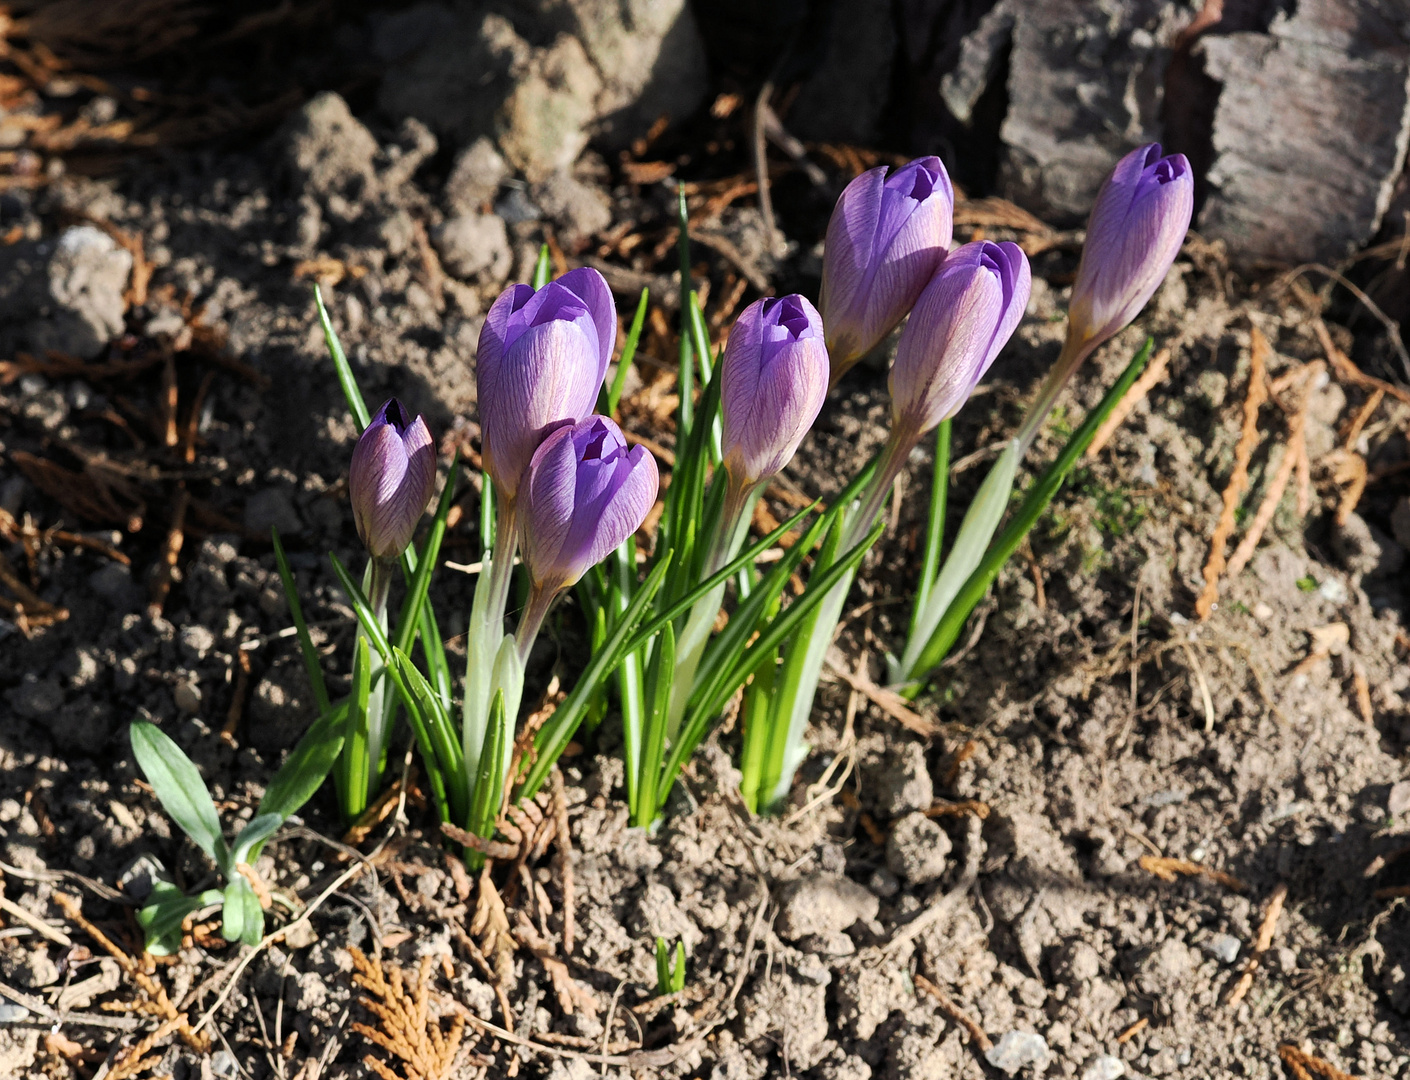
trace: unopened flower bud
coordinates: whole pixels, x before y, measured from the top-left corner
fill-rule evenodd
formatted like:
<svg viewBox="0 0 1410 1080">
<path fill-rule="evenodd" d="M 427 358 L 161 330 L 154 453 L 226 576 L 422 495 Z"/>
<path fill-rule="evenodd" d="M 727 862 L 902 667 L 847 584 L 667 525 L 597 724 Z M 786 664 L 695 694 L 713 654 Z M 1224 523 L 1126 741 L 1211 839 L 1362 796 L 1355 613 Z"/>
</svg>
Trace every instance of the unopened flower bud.
<svg viewBox="0 0 1410 1080">
<path fill-rule="evenodd" d="M 358 535 L 371 555 L 386 560 L 398 558 L 408 546 L 433 491 L 436 466 L 435 450 L 428 428 L 419 415 L 413 421 L 395 397 L 381 407 L 362 434 L 354 450 L 349 471 L 349 490 Z"/>
<path fill-rule="evenodd" d="M 887 176 L 885 166 L 866 171 L 847 185 L 837 203 L 827 229 L 820 302 L 831 359 L 832 383 L 890 333 L 912 307 L 948 249 L 952 238 L 953 188 L 940 159 L 932 156 L 914 160 Z"/>
<path fill-rule="evenodd" d="M 818 415 L 828 390 L 829 364 L 821 317 L 804 297 L 795 294 L 758 300 L 745 309 L 732 329 L 721 365 L 722 448 L 724 464 L 737 484 L 748 485 L 770 477 L 784 468 Z"/>
</svg>

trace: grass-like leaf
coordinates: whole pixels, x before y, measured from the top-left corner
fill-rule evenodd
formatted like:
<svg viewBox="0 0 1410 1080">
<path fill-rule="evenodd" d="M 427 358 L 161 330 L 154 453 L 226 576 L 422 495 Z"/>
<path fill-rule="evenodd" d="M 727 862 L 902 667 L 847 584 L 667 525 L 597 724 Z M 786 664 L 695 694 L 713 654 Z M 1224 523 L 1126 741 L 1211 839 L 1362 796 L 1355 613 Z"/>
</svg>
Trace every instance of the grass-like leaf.
<svg viewBox="0 0 1410 1080">
<path fill-rule="evenodd" d="M 321 660 L 310 636 L 293 576 L 277 528 L 271 527 L 271 535 L 275 556 L 287 602 L 296 631 L 308 678 L 321 716 L 329 712 L 329 699 L 321 667 Z"/>
<path fill-rule="evenodd" d="M 232 871 L 229 852 L 223 837 L 215 805 L 197 768 L 171 738 L 150 722 L 138 720 L 131 723 L 130 740 L 135 758 L 167 814 L 220 868 L 227 878 Z"/>
</svg>

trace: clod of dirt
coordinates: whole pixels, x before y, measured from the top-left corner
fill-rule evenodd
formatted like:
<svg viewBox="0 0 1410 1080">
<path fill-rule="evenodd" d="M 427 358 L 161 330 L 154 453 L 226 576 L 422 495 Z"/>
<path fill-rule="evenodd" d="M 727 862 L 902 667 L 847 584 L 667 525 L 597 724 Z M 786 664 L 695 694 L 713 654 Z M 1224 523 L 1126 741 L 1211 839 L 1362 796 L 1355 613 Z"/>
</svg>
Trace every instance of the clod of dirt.
<svg viewBox="0 0 1410 1080">
<path fill-rule="evenodd" d="M 553 174 L 533 190 L 534 199 L 544 213 L 560 227 L 563 241 L 571 247 L 577 247 L 595 234 L 606 231 L 612 223 L 611 203 L 600 188 L 582 182 L 565 170 Z"/>
<path fill-rule="evenodd" d="M 294 183 L 321 198 L 333 208 L 336 198 L 354 206 L 372 196 L 376 188 L 375 157 L 378 151 L 377 141 L 363 124 L 352 116 L 344 99 L 336 93 L 326 91 L 312 99 L 288 121 L 283 135 L 285 159 Z"/>
<path fill-rule="evenodd" d="M 876 918 L 879 910 L 879 899 L 867 889 L 845 877 L 826 873 L 816 873 L 784 886 L 780 900 L 780 912 L 776 925 L 777 933 L 786 940 L 794 941 L 811 936 L 825 937 L 844 931 L 858 921 L 868 922 Z"/>
<path fill-rule="evenodd" d="M 455 216 L 479 211 L 485 203 L 492 203 L 502 183 L 511 176 L 511 170 L 489 138 L 482 136 L 476 139 L 457 156 L 442 191 L 442 201 L 448 213 Z"/>
<path fill-rule="evenodd" d="M 933 782 L 928 769 L 922 744 L 911 740 L 889 750 L 883 759 L 878 775 L 870 778 L 876 812 L 886 817 L 895 817 L 914 811 L 925 810 L 931 806 L 934 796 Z"/>
<path fill-rule="evenodd" d="M 0 250 L 0 351 L 8 355 L 18 349 L 42 356 L 49 350 L 90 360 L 124 330 L 124 292 L 133 263 L 132 254 L 95 226 L 84 224 L 68 228 L 56 240 L 20 242 Z"/>
<path fill-rule="evenodd" d="M 37 989 L 58 983 L 60 976 L 57 966 L 49 956 L 46 948 L 41 946 L 32 950 L 23 947 L 11 941 L 8 948 L 0 950 L 0 971 L 8 981 L 26 988 Z"/>
<path fill-rule="evenodd" d="M 741 1037 L 747 1044 L 766 1038 L 776 1042 L 795 1070 L 808 1070 L 830 1052 L 832 1046 L 827 1043 L 826 988 L 819 984 L 794 978 L 792 974 L 777 970 L 772 978 L 757 981 L 740 999 Z"/>
<path fill-rule="evenodd" d="M 921 884 L 935 880 L 944 875 L 952 845 L 947 834 L 935 822 L 917 811 L 900 818 L 893 826 L 886 845 L 886 859 L 888 868 L 902 878 L 915 884 Z"/>
<path fill-rule="evenodd" d="M 496 215 L 471 211 L 449 219 L 433 232 L 433 241 L 445 267 L 451 274 L 460 279 L 482 278 L 488 282 L 502 282 L 512 267 L 513 257 L 504 220 Z"/>
<path fill-rule="evenodd" d="M 939 1017 L 921 1014 L 912 1023 L 899 1026 L 887 1042 L 885 1059 L 887 1067 L 882 1075 L 888 1080 L 943 1080 L 960 1074 L 961 1059 L 965 1053 L 958 1028 L 950 1027 Z"/>
<path fill-rule="evenodd" d="M 903 968 L 893 965 L 884 965 L 880 967 L 860 966 L 847 968 L 840 973 L 836 981 L 836 996 L 839 1022 L 845 1030 L 861 1042 L 871 1039 L 877 1028 L 887 1020 L 893 1010 L 904 1008 L 912 996 L 906 985 Z"/>
</svg>

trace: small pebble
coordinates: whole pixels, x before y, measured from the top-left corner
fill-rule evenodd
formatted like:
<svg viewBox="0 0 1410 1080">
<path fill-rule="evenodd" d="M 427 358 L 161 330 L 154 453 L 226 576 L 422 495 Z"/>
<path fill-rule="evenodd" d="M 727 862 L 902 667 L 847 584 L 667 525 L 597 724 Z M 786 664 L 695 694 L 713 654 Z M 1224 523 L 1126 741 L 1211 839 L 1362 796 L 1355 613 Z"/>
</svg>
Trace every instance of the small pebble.
<svg viewBox="0 0 1410 1080">
<path fill-rule="evenodd" d="M 0 1002 L 0 1023 L 14 1023 L 23 1021 L 29 1018 L 30 1014 L 29 1010 L 20 1005 L 8 1002 Z"/>
<path fill-rule="evenodd" d="M 1041 1036 L 1030 1032 L 1010 1031 L 1004 1034 L 998 1043 L 985 1052 L 985 1059 L 992 1066 L 1012 1076 L 1025 1066 L 1046 1064 L 1049 1052 L 1046 1040 Z"/>
<path fill-rule="evenodd" d="M 1242 944 L 1239 938 L 1228 934 L 1217 934 L 1202 943 L 1202 947 L 1225 964 L 1233 963 L 1237 958 Z"/>
<path fill-rule="evenodd" d="M 1102 1056 L 1093 1060 L 1092 1064 L 1082 1073 L 1082 1080 L 1118 1080 L 1126 1074 L 1126 1065 L 1121 1059 L 1111 1056 Z"/>
<path fill-rule="evenodd" d="M 177 684 L 173 694 L 174 701 L 178 709 L 186 713 L 195 713 L 199 711 L 202 701 L 202 695 L 200 689 L 193 684 L 184 682 Z"/>
<path fill-rule="evenodd" d="M 1387 813 L 1392 817 L 1398 817 L 1410 810 L 1410 781 L 1402 780 L 1392 785 L 1387 800 Z"/>
<path fill-rule="evenodd" d="M 226 1078 L 233 1078 L 238 1074 L 239 1068 L 237 1061 L 228 1051 L 221 1049 L 212 1054 L 210 1061 L 211 1072 L 217 1077 Z"/>
</svg>

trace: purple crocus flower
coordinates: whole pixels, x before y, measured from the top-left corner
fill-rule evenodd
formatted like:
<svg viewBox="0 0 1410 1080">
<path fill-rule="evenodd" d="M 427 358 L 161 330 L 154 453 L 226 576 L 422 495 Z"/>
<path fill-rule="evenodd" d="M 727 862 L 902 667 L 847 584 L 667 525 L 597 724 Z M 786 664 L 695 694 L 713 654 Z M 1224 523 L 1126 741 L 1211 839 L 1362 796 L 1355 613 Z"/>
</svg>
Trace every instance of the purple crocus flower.
<svg viewBox="0 0 1410 1080">
<path fill-rule="evenodd" d="M 1193 207 L 1193 176 L 1187 159 L 1181 153 L 1162 157 L 1160 145 L 1152 143 L 1124 155 L 1099 191 L 1088 222 L 1087 237 L 1070 302 L 1067 337 L 1061 354 L 1044 381 L 1017 437 L 1026 452 L 1069 378 L 1091 352 L 1133 320 L 1164 279 L 1187 234 Z"/>
<path fill-rule="evenodd" d="M 1069 333 L 1085 344 L 1087 353 L 1132 321 L 1163 281 L 1186 236 L 1193 210 L 1193 178 L 1189 163 L 1182 153 L 1162 157 L 1160 144 L 1152 143 L 1130 152 L 1120 160 L 1099 191 L 1088 222 L 1087 237 L 1069 309 Z"/>
<path fill-rule="evenodd" d="M 801 296 L 794 294 L 755 301 L 739 316 L 731 333 L 721 365 L 722 445 L 724 464 L 738 485 L 751 485 L 778 473 L 793 456 L 799 443 L 816 418 L 828 390 L 829 362 L 821 317 L 813 306 Z"/>
<path fill-rule="evenodd" d="M 613 350 L 617 323 L 611 292 L 599 271 L 584 267 L 571 272 L 535 291 L 530 285 L 516 284 L 502 293 L 489 310 L 478 342 L 477 381 L 484 464 L 502 497 L 511 502 L 516 497 L 523 472 L 545 435 L 559 425 L 576 422 L 592 412 Z"/>
<path fill-rule="evenodd" d="M 834 384 L 845 371 L 889 334 L 916 302 L 951 243 L 954 193 L 951 182 L 938 156 L 915 159 L 887 177 L 885 166 L 866 171 L 847 185 L 837 203 L 828 226 L 820 300 L 831 359 L 831 380 Z"/>
<path fill-rule="evenodd" d="M 399 557 L 411 542 L 417 523 L 426 508 L 434 486 L 436 458 L 433 442 L 424 420 L 418 415 L 413 421 L 399 401 L 393 397 L 380 408 L 362 434 L 354 450 L 349 470 L 349 490 L 358 535 L 372 556 L 387 561 Z"/>
<path fill-rule="evenodd" d="M 962 245 L 947 256 L 919 299 L 902 334 L 890 376 L 895 426 L 915 438 L 956 414 L 1016 328 L 1026 308 L 1031 288 L 1031 273 L 1026 256 L 1016 244 L 981 241 Z"/>
<path fill-rule="evenodd" d="M 537 449 L 523 478 L 519 519 L 522 553 L 535 590 L 551 594 L 576 582 L 590 568 L 602 560 L 640 527 L 656 500 L 659 474 L 653 457 L 640 445 L 629 449 L 619 427 L 607 417 L 593 415 L 575 424 L 554 429 Z"/>
</svg>

